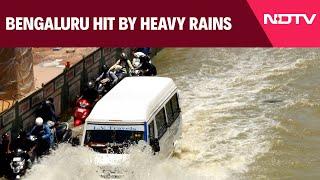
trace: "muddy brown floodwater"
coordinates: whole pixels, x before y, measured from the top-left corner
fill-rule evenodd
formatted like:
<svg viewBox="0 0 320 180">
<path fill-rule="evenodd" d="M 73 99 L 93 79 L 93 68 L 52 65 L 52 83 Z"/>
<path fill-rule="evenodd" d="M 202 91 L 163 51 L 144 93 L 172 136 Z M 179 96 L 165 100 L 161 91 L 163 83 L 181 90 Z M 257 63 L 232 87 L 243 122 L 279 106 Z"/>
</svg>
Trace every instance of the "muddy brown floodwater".
<svg viewBox="0 0 320 180">
<path fill-rule="evenodd" d="M 131 154 L 132 165 L 125 179 L 227 179 L 320 179 L 320 111 L 319 107 L 320 87 L 320 49 L 268 49 L 256 48 L 251 49 L 241 48 L 211 48 L 205 49 L 175 48 L 162 50 L 153 60 L 158 69 L 159 75 L 173 78 L 179 88 L 183 115 L 183 132 L 173 157 L 165 160 L 160 160 L 152 156 L 137 152 Z M 59 148 L 56 153 L 45 159 L 33 168 L 27 179 L 86 179 L 90 177 L 96 177 L 93 163 L 89 161 L 92 151 L 74 148 L 66 145 Z"/>
</svg>

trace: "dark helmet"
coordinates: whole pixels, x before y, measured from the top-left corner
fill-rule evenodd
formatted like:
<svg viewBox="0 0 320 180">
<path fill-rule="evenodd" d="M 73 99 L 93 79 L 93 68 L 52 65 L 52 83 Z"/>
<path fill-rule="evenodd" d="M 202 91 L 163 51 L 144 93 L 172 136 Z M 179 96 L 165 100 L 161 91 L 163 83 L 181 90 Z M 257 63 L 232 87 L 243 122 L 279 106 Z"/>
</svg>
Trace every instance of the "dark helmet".
<svg viewBox="0 0 320 180">
<path fill-rule="evenodd" d="M 89 87 L 87 88 L 93 89 L 94 87 L 94 83 L 91 81 L 89 81 L 87 85 Z"/>
<path fill-rule="evenodd" d="M 126 53 L 122 52 L 120 56 L 121 61 L 122 60 L 126 60 L 127 58 L 127 57 Z"/>
<path fill-rule="evenodd" d="M 102 69 L 103 67 L 103 71 L 108 71 L 108 69 L 109 69 L 107 65 L 105 65 L 107 64 L 103 65 Z"/>
<path fill-rule="evenodd" d="M 54 103 L 54 99 L 51 97 L 50 97 L 46 100 L 53 104 Z"/>
</svg>

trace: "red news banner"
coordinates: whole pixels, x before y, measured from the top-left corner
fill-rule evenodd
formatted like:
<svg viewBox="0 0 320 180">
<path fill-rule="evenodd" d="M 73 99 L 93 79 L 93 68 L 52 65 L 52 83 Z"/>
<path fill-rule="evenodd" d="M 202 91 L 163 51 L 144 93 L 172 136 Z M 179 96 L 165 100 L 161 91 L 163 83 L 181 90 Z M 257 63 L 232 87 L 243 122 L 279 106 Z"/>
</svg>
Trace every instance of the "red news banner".
<svg viewBox="0 0 320 180">
<path fill-rule="evenodd" d="M 45 4 L 41 1 L 37 0 L 26 2 L 16 1 L 5 2 L 1 7 L 0 14 L 0 45 L 4 47 L 27 46 L 102 46 L 110 47 L 122 46 L 195 47 L 314 47 L 320 46 L 320 40 L 318 30 L 319 22 L 316 11 L 320 8 L 320 3 L 313 1 L 294 2 L 287 0 L 268 0 L 264 1 L 250 0 L 235 0 L 213 1 L 206 0 L 192 1 L 173 1 L 165 0 L 157 2 L 152 2 L 144 0 L 138 1 L 118 1 L 112 2 L 96 0 L 84 3 L 77 1 L 65 1 L 58 0 Z"/>
<path fill-rule="evenodd" d="M 186 28 L 190 31 L 199 31 L 203 30 L 207 31 L 220 30 L 218 31 L 227 30 L 231 30 L 232 28 L 231 17 L 188 17 L 190 18 L 182 17 L 113 17 L 52 17 L 6 17 L 6 31 L 49 31 L 47 30 L 55 31 L 86 31 L 90 30 L 99 31 L 112 31 L 116 30 L 121 31 L 132 31 L 136 30 L 145 31 L 171 31 L 178 30 L 182 31 Z M 185 24 L 188 24 L 188 27 L 185 27 Z"/>
</svg>

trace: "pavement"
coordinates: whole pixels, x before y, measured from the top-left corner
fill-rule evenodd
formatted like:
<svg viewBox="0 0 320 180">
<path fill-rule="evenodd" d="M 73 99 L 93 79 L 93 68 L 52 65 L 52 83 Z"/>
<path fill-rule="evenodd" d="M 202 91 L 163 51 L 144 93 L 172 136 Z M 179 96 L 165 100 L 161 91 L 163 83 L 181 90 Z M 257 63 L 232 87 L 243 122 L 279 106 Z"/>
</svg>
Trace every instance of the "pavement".
<svg viewBox="0 0 320 180">
<path fill-rule="evenodd" d="M 35 86 L 34 90 L 25 95 L 26 96 L 33 93 L 36 90 L 42 87 L 42 84 L 45 84 L 53 79 L 63 72 L 66 62 L 70 62 L 71 66 L 75 64 L 81 60 L 86 56 L 90 54 L 95 51 L 99 47 L 77 48 L 66 48 L 55 47 L 51 48 L 32 48 L 33 60 L 34 82 Z M 0 101 L 0 113 L 5 110 L 11 107 L 15 100 L 13 99 L 6 99 L 6 101 Z M 22 96 L 18 97 L 22 99 Z M 6 103 L 10 101 L 10 104 Z"/>
<path fill-rule="evenodd" d="M 41 85 L 46 83 L 53 79 L 61 73 L 63 72 L 65 66 L 64 65 L 67 61 L 70 62 L 71 66 L 75 64 L 81 60 L 86 56 L 93 52 L 98 48 L 96 47 L 92 47 L 94 48 L 34 48 L 32 49 L 34 66 L 33 67 L 34 71 L 35 83 L 35 88 L 41 88 Z"/>
</svg>

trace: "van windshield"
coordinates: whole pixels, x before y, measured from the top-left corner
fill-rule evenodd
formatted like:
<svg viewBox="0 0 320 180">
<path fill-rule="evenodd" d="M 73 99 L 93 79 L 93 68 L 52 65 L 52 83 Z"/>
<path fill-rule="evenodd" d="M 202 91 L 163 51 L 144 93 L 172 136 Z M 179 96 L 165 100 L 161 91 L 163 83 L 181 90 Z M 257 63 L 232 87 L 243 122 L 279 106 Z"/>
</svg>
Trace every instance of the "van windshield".
<svg viewBox="0 0 320 180">
<path fill-rule="evenodd" d="M 111 130 L 102 131 L 90 130 L 86 132 L 86 144 L 91 143 L 103 144 L 110 143 L 131 143 L 136 142 L 136 144 L 139 140 L 143 140 L 143 132 L 135 131 L 120 131 L 122 130 L 114 131 L 116 130 L 110 131 Z"/>
<path fill-rule="evenodd" d="M 86 132 L 84 145 L 91 147 L 94 150 L 103 153 L 124 153 L 123 151 L 133 144 L 135 144 L 139 142 L 137 141 L 143 140 L 143 124 L 141 127 L 137 126 L 132 126 L 128 128 L 130 126 L 116 126 L 104 125 L 102 128 L 101 125 L 98 127 L 96 126 L 92 128 L 92 127 L 88 126 Z"/>
</svg>

